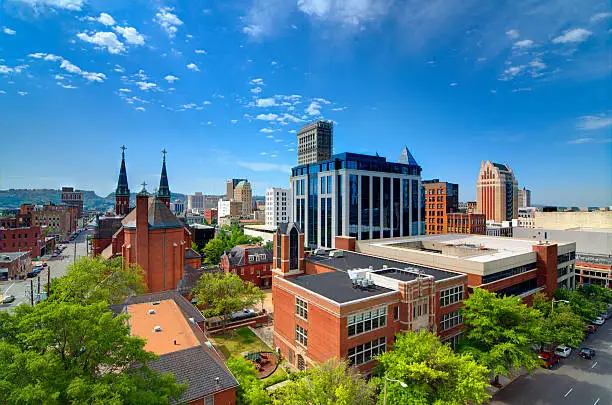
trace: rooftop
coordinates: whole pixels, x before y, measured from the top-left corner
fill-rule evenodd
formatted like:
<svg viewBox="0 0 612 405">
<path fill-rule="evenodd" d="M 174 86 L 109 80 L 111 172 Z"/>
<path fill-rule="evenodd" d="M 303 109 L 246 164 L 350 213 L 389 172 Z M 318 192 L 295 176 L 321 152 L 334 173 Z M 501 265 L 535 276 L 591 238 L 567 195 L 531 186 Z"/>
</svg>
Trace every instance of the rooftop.
<svg viewBox="0 0 612 405">
<path fill-rule="evenodd" d="M 343 272 L 330 272 L 313 275 L 301 276 L 286 280 L 289 282 L 341 304 L 361 299 L 374 297 L 380 295 L 392 293 L 396 291 L 375 285 L 368 288 L 355 288 L 347 273 Z"/>
<path fill-rule="evenodd" d="M 29 252 L 3 252 L 1 253 L 0 254 L 0 263 L 4 262 L 5 263 L 11 262 L 21 257 L 29 254 Z"/>
<path fill-rule="evenodd" d="M 184 226 L 180 221 L 160 199 L 153 197 L 149 197 L 148 202 L 148 221 L 149 229 L 183 228 Z M 133 209 L 122 221 L 124 228 L 130 228 L 134 229 L 136 226 L 136 215 L 137 209 Z"/>
</svg>

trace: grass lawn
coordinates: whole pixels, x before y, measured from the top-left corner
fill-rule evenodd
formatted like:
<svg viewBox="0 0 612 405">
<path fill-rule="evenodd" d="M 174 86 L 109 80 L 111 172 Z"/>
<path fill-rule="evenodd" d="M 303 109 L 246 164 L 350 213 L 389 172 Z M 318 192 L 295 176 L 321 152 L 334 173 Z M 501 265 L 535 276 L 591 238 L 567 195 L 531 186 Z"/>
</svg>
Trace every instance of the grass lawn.
<svg viewBox="0 0 612 405">
<path fill-rule="evenodd" d="M 245 352 L 256 352 L 260 351 L 267 352 L 273 352 L 273 349 L 268 346 L 247 327 L 229 331 L 225 333 L 215 335 L 210 337 L 216 347 L 227 357 L 231 355 L 239 356 Z"/>
</svg>

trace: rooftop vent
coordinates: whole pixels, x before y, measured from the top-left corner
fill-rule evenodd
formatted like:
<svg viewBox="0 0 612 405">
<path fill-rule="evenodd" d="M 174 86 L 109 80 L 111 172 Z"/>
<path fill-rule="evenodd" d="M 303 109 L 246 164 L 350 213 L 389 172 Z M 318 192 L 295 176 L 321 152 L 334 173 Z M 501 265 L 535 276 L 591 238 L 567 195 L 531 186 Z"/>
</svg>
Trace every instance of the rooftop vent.
<svg viewBox="0 0 612 405">
<path fill-rule="evenodd" d="M 161 303 L 159 301 L 156 301 L 152 302 L 152 305 L 158 305 Z"/>
<path fill-rule="evenodd" d="M 156 312 L 154 309 L 149 309 L 148 312 L 148 314 L 152 315 L 157 313 Z"/>
<path fill-rule="evenodd" d="M 188 318 L 190 323 L 195 324 L 195 321 L 193 317 L 189 317 L 191 318 Z"/>
<path fill-rule="evenodd" d="M 329 257 L 337 258 L 342 257 L 344 256 L 344 252 L 341 250 L 337 250 L 329 252 Z"/>
<path fill-rule="evenodd" d="M 162 332 L 162 328 L 160 326 L 156 326 L 153 328 L 153 332 Z"/>
</svg>

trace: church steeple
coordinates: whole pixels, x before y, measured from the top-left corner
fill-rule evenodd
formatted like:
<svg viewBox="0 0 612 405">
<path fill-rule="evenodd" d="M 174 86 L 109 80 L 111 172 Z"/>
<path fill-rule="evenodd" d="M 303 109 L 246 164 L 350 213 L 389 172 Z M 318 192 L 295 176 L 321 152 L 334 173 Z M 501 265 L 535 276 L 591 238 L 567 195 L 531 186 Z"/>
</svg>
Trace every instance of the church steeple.
<svg viewBox="0 0 612 405">
<path fill-rule="evenodd" d="M 125 161 L 125 150 L 127 149 L 124 144 L 121 148 L 122 150 L 122 157 L 120 170 L 117 187 L 115 193 L 116 200 L 115 213 L 118 215 L 124 216 L 129 213 L 130 191 L 128 185 L 127 175 Z"/>
<path fill-rule="evenodd" d="M 162 168 L 159 187 L 157 194 L 157 198 L 161 200 L 169 209 L 170 203 L 171 196 L 169 188 L 167 175 L 166 168 L 166 158 L 167 150 L 162 150 L 163 157 Z"/>
</svg>

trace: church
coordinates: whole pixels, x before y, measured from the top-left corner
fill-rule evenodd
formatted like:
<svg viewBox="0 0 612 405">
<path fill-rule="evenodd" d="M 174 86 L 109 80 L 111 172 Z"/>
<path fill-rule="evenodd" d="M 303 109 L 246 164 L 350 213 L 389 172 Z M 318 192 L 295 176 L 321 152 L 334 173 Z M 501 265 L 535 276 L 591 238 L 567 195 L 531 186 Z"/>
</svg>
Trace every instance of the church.
<svg viewBox="0 0 612 405">
<path fill-rule="evenodd" d="M 148 292 L 176 290 L 185 275 L 201 267 L 201 256 L 191 249 L 191 232 L 169 209 L 171 198 L 166 167 L 166 151 L 162 150 L 163 156 L 159 188 L 155 195 L 148 194 L 145 182 L 142 189 L 136 196 L 136 207 L 130 207 L 130 198 L 125 161 L 125 146 L 122 146 L 122 157 L 118 182 L 115 194 L 115 214 L 96 218 L 92 239 L 92 256 L 100 255 L 105 258 L 122 257 L 124 266 L 138 264 L 144 271 L 144 279 Z"/>
</svg>

